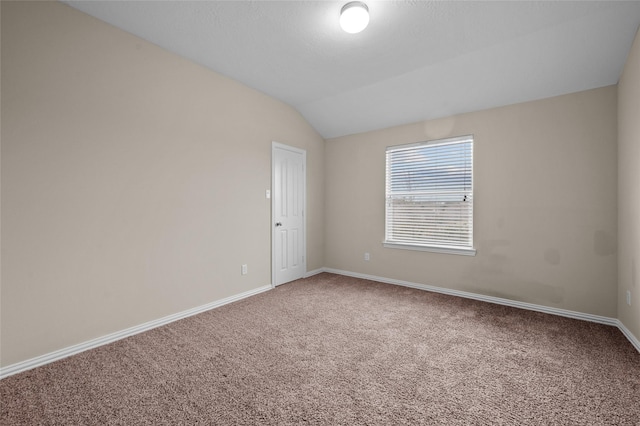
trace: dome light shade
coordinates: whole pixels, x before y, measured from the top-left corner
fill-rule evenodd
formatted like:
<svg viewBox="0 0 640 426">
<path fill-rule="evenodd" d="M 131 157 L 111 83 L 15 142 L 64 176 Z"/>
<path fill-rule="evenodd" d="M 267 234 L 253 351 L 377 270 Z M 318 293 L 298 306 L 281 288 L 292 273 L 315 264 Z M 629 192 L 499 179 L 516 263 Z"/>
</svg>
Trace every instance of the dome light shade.
<svg viewBox="0 0 640 426">
<path fill-rule="evenodd" d="M 360 32 L 366 28 L 369 22 L 369 10 L 365 3 L 357 1 L 346 3 L 341 10 L 340 17 L 340 25 L 345 32 L 350 33 L 356 33 Z"/>
</svg>

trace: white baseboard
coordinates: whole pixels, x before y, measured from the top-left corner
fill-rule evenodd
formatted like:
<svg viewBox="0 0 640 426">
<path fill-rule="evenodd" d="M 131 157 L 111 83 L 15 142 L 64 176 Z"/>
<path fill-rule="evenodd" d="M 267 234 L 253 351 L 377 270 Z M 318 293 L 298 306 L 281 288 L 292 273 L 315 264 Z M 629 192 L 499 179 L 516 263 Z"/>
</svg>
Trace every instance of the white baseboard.
<svg viewBox="0 0 640 426">
<path fill-rule="evenodd" d="M 0 379 L 28 370 L 98 347 L 140 333 L 162 326 L 175 321 L 201 313 L 263 292 L 273 289 L 272 285 L 267 285 L 222 299 L 197 307 L 129 328 L 65 348 L 5 367 L 0 369 Z"/>
<path fill-rule="evenodd" d="M 617 326 L 620 330 L 636 349 L 639 353 L 640 351 L 640 342 L 626 327 L 621 321 L 617 320 Z"/>
<path fill-rule="evenodd" d="M 62 359 L 145 331 L 237 301 L 272 289 L 271 284 L 261 287 L 200 306 L 94 339 L 5 367 L 0 369 L 0 379 Z M 640 342 L 618 319 L 522 302 L 428 285 L 364 274 L 329 268 L 320 268 L 305 273 L 305 278 L 325 272 L 413 288 L 503 305 L 604 324 L 618 327 L 635 348 L 640 352 Z"/>
<path fill-rule="evenodd" d="M 620 330 L 636 349 L 640 352 L 640 342 L 618 319 L 574 311 L 567 310 L 501 298 L 428 285 L 364 274 L 329 268 L 323 268 L 324 272 L 364 279 L 385 283 L 397 285 L 466 298 L 513 307 L 556 315 L 576 319 L 588 321 L 618 327 Z"/>
<path fill-rule="evenodd" d="M 315 275 L 325 272 L 325 268 L 320 268 L 313 270 L 305 273 L 304 278 L 308 278 Z"/>
</svg>

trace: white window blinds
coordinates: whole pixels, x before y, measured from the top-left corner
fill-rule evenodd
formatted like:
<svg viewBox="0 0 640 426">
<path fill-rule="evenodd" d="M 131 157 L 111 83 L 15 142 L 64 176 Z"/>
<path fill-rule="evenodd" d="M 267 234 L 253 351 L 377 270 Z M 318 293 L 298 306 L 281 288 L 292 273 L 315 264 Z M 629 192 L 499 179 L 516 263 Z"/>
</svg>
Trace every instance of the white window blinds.
<svg viewBox="0 0 640 426">
<path fill-rule="evenodd" d="M 424 249 L 434 248 L 439 251 L 467 254 L 474 254 L 473 245 L 473 136 L 460 137 L 414 144 L 389 147 L 386 152 L 386 219 L 385 246 L 414 246 L 411 248 Z"/>
</svg>

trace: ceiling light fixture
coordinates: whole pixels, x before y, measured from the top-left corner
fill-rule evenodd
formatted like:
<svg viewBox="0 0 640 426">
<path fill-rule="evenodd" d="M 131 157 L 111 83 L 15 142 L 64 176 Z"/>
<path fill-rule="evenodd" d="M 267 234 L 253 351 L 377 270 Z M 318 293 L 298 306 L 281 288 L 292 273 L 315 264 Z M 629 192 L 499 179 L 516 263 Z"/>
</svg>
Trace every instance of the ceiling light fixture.
<svg viewBox="0 0 640 426">
<path fill-rule="evenodd" d="M 340 14 L 340 25 L 345 32 L 350 33 L 356 33 L 360 32 L 366 28 L 369 22 L 369 11 L 367 5 L 360 1 L 354 1 L 346 4 L 342 7 Z"/>
</svg>

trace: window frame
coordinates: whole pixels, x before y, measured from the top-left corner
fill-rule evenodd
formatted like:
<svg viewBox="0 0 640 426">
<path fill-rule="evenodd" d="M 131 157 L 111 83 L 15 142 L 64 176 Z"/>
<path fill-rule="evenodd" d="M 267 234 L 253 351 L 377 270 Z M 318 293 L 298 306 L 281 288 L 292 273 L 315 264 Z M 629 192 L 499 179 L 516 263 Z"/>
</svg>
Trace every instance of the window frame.
<svg viewBox="0 0 640 426">
<path fill-rule="evenodd" d="M 390 248 L 422 251 L 460 255 L 475 256 L 476 252 L 474 245 L 474 199 L 475 195 L 474 176 L 474 157 L 475 139 L 472 135 L 461 136 L 420 142 L 386 147 L 385 154 L 385 238 L 383 242 L 383 247 Z M 421 148 L 431 145 L 436 146 L 458 144 L 460 143 L 470 143 L 471 155 L 471 161 L 469 166 L 471 177 L 471 187 L 470 191 L 471 199 L 471 208 L 469 230 L 468 236 L 470 243 L 469 245 L 451 245 L 439 244 L 433 241 L 425 241 L 425 244 L 389 239 L 390 233 L 389 228 L 392 220 L 389 216 L 390 212 L 390 199 L 392 195 L 389 182 L 390 176 L 390 153 Z"/>
</svg>

